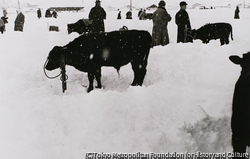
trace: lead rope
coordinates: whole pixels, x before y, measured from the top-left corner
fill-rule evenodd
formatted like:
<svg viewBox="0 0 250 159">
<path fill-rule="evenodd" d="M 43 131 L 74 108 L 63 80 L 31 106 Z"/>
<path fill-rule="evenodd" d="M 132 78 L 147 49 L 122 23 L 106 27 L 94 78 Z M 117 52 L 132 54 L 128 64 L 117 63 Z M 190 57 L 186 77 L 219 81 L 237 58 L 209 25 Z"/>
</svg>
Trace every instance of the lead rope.
<svg viewBox="0 0 250 159">
<path fill-rule="evenodd" d="M 68 78 L 68 76 L 66 74 L 65 64 L 66 66 L 65 61 L 64 55 L 61 55 L 62 58 L 61 59 L 60 65 L 61 71 L 61 75 L 60 79 L 62 82 L 62 86 L 63 94 L 67 88 L 67 82 L 66 82 Z"/>
<path fill-rule="evenodd" d="M 43 69 L 45 74 L 47 78 L 52 79 L 54 79 L 58 77 L 62 74 L 62 72 L 58 75 L 53 77 L 49 77 L 46 72 L 45 68 L 47 64 L 49 59 L 47 59 L 44 65 Z"/>
</svg>

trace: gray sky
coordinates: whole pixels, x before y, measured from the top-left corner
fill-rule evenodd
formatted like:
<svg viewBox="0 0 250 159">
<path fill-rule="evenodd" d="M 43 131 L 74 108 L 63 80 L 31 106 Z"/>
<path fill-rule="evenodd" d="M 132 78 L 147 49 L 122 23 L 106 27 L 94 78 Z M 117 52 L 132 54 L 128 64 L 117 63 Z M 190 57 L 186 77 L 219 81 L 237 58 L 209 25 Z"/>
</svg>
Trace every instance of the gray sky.
<svg viewBox="0 0 250 159">
<path fill-rule="evenodd" d="M 22 5 L 22 3 L 38 4 L 38 5 L 47 7 L 48 6 L 59 6 L 57 5 L 66 6 L 82 6 L 87 7 L 94 6 L 95 2 L 95 0 L 19 0 Z M 215 3 L 230 3 L 233 5 L 237 4 L 238 3 L 244 3 L 244 1 L 246 1 L 246 3 L 250 3 L 250 0 L 186 0 L 187 3 L 189 4 L 200 3 L 212 5 L 210 4 Z M 102 5 L 103 7 L 110 6 L 119 7 L 124 6 L 130 4 L 130 0 L 102 0 Z M 159 4 L 157 3 L 161 0 L 132 0 L 132 4 L 135 6 L 139 7 L 140 6 L 152 4 Z M 167 4 L 171 5 L 176 4 L 178 5 L 179 2 L 183 0 L 165 0 Z M 18 0 L 0 0 L 0 3 L 5 1 L 7 3 L 17 4 L 17 2 Z"/>
</svg>

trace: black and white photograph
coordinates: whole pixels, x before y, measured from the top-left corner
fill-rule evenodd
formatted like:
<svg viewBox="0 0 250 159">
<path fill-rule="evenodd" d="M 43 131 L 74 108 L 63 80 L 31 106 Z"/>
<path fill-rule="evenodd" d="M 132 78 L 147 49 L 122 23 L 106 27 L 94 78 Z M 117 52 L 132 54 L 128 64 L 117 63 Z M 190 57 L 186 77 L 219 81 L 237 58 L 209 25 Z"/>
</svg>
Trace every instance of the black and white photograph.
<svg viewBox="0 0 250 159">
<path fill-rule="evenodd" d="M 0 159 L 187 159 L 220 159 L 249 158 L 250 150 L 250 0 L 0 0 Z"/>
</svg>

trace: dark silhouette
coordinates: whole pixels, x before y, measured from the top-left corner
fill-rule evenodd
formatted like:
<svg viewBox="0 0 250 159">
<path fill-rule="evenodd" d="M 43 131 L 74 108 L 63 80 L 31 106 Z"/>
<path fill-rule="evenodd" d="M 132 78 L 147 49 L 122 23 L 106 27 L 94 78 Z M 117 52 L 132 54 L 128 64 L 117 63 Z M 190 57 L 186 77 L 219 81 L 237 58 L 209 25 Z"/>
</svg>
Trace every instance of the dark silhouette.
<svg viewBox="0 0 250 159">
<path fill-rule="evenodd" d="M 18 14 L 14 23 L 15 23 L 14 31 L 19 31 L 23 32 L 23 28 L 25 20 L 25 17 L 21 11 L 17 11 L 17 15 Z"/>
<path fill-rule="evenodd" d="M 45 68 L 48 70 L 53 70 L 59 68 L 61 63 L 60 61 L 66 61 L 65 65 L 70 65 L 74 67 L 80 71 L 87 72 L 89 81 L 89 86 L 87 91 L 90 92 L 93 88 L 93 80 L 96 79 L 97 83 L 97 88 L 102 88 L 101 79 L 101 66 L 109 66 L 113 67 L 119 71 L 121 67 L 129 63 L 131 63 L 134 74 L 134 79 L 131 86 L 141 86 L 143 82 L 146 72 L 147 60 L 149 55 L 151 40 L 152 38 L 149 32 L 145 31 L 131 30 L 126 30 L 124 31 L 116 31 L 105 33 L 93 33 L 87 34 L 82 35 L 63 47 L 56 46 L 50 51 L 47 64 Z M 63 56 L 67 58 L 62 60 Z"/>
<path fill-rule="evenodd" d="M 235 12 L 234 19 L 240 19 L 239 14 L 240 11 L 238 6 L 237 5 Z"/>
<path fill-rule="evenodd" d="M 121 11 L 119 11 L 117 18 L 117 19 L 121 19 Z"/>
<path fill-rule="evenodd" d="M 126 19 L 132 19 L 132 11 L 130 9 L 126 14 Z"/>
<path fill-rule="evenodd" d="M 187 3 L 183 1 L 181 2 L 180 3 L 180 9 L 177 13 L 175 17 L 175 22 L 178 28 L 177 33 L 177 43 L 182 42 L 184 43 L 189 42 L 193 42 L 192 38 L 187 36 L 188 31 L 192 30 L 191 29 L 191 26 L 188 14 L 186 11 L 186 7 Z"/>
<path fill-rule="evenodd" d="M 52 13 L 52 17 L 57 18 L 58 16 L 57 12 L 54 10 Z"/>
<path fill-rule="evenodd" d="M 220 39 L 221 45 L 228 44 L 229 44 L 229 37 L 231 33 L 231 38 L 233 41 L 232 27 L 230 24 L 226 23 L 214 23 L 212 24 L 207 24 L 196 30 L 195 29 L 188 33 L 188 37 L 190 37 L 193 39 L 199 39 L 203 41 L 201 42 L 208 44 L 210 40 L 215 39 Z"/>
<path fill-rule="evenodd" d="M 229 57 L 231 61 L 235 64 L 240 65 L 242 69 L 241 74 L 238 80 L 235 85 L 233 100 L 232 109 L 231 127 L 232 131 L 232 141 L 233 151 L 236 153 L 245 153 L 246 151 L 246 147 L 250 145 L 250 93 L 250 52 L 243 54 L 243 59 L 238 56 L 231 56 Z M 238 156 L 242 158 L 245 156 Z"/>
<path fill-rule="evenodd" d="M 3 11 L 3 15 L 0 20 L 0 31 L 2 34 L 6 31 L 5 24 L 8 23 L 7 11 L 4 9 Z"/>
<path fill-rule="evenodd" d="M 42 15 L 40 7 L 37 11 L 37 16 L 39 20 L 42 16 Z"/>
<path fill-rule="evenodd" d="M 94 32 L 96 32 L 105 31 L 104 20 L 105 18 L 106 20 L 106 14 L 105 10 L 101 7 L 101 2 L 100 0 L 96 0 L 96 6 L 92 8 L 89 14 L 89 20 L 92 21 L 93 31 Z"/>
<path fill-rule="evenodd" d="M 45 17 L 48 18 L 52 17 L 52 15 L 49 9 L 47 9 L 45 13 Z"/>
<path fill-rule="evenodd" d="M 154 46 L 161 45 L 163 46 L 169 44 L 169 39 L 167 26 L 169 21 L 170 22 L 171 21 L 171 17 L 168 13 L 165 8 L 166 4 L 164 1 L 161 1 L 160 0 L 158 9 L 154 12 L 152 18 L 153 22 L 152 39 L 152 47 Z"/>
<path fill-rule="evenodd" d="M 86 32 L 91 32 L 93 31 L 92 26 L 91 20 L 90 22 L 89 19 L 81 19 L 76 22 L 77 23 L 69 24 L 67 25 L 68 29 L 68 34 L 69 34 L 73 32 L 77 32 L 79 34 L 88 33 Z"/>
<path fill-rule="evenodd" d="M 139 20 L 143 20 L 141 18 L 141 14 L 143 11 L 142 7 L 138 13 Z"/>
</svg>

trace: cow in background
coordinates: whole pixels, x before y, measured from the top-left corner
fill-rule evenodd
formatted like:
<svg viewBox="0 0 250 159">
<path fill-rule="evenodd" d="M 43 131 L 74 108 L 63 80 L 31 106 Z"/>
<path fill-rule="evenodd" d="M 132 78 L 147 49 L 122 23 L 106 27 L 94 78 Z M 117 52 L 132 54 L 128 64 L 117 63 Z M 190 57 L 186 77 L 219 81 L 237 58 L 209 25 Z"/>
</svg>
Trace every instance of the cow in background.
<svg viewBox="0 0 250 159">
<path fill-rule="evenodd" d="M 240 65 L 242 69 L 241 74 L 237 82 L 236 82 L 233 99 L 232 112 L 231 124 L 232 134 L 232 144 L 234 152 L 243 153 L 247 152 L 246 151 L 246 147 L 250 145 L 250 52 L 243 54 L 243 58 L 242 58 L 238 56 L 231 56 L 229 57 L 231 61 L 235 64 Z"/>
<path fill-rule="evenodd" d="M 231 33 L 231 39 L 233 40 L 232 26 L 230 24 L 226 23 L 214 23 L 212 24 L 207 24 L 196 30 L 196 29 L 191 30 L 191 32 L 186 34 L 189 34 L 187 35 L 194 39 L 198 39 L 202 40 L 202 42 L 206 44 L 209 43 L 210 40 L 215 39 L 220 39 L 220 41 L 221 45 L 228 44 L 229 44 L 229 37 Z"/>
<path fill-rule="evenodd" d="M 73 32 L 77 32 L 78 34 L 82 34 L 87 32 L 91 32 L 92 30 L 92 22 L 88 19 L 81 19 L 79 20 L 75 23 L 69 24 L 67 25 L 68 29 L 68 34 L 72 33 Z"/>
</svg>

